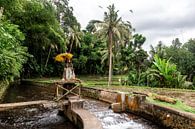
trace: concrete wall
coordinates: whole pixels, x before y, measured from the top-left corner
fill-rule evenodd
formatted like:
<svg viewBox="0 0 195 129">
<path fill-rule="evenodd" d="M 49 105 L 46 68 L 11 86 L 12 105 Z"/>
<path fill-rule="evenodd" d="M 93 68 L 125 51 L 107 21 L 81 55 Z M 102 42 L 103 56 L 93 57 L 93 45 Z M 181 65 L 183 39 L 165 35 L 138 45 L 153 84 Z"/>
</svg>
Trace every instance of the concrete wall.
<svg viewBox="0 0 195 129">
<path fill-rule="evenodd" d="M 80 129 L 103 129 L 101 122 L 92 114 L 88 111 L 83 109 L 83 103 L 84 101 L 80 99 L 81 100 L 69 100 L 68 105 L 64 105 L 63 109 L 62 109 L 66 117 L 72 122 Z"/>
<path fill-rule="evenodd" d="M 92 88 L 82 87 L 82 88 L 81 92 L 82 96 L 88 97 L 99 100 L 110 103 L 110 104 L 115 103 L 121 101 L 118 99 L 120 94 L 117 92 L 116 91 L 104 90 L 96 88 Z"/>
</svg>

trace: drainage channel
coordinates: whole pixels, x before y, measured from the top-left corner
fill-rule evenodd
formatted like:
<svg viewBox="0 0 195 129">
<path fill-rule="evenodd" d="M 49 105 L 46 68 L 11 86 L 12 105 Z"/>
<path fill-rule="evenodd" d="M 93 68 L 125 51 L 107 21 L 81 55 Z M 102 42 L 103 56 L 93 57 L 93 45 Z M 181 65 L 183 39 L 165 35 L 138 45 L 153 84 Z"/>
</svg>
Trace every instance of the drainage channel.
<svg viewBox="0 0 195 129">
<path fill-rule="evenodd" d="M 102 124 L 104 129 L 162 129 L 151 122 L 144 119 L 131 114 L 123 113 L 115 113 L 110 109 L 109 108 L 109 104 L 103 102 L 90 99 L 85 99 L 84 106 L 84 108 L 88 110 L 93 114 L 100 120 Z"/>
<path fill-rule="evenodd" d="M 74 125 L 65 118 L 61 116 L 58 115 L 58 111 L 59 107 L 55 106 L 47 107 L 27 107 L 25 108 L 8 110 L 0 113 L 0 129 L 78 129 Z M 114 113 L 112 110 L 108 108 L 109 104 L 100 101 L 89 99 L 85 99 L 84 106 L 84 108 L 88 110 L 92 113 L 100 120 L 102 124 L 104 129 L 161 129 L 155 125 L 151 122 L 136 116 L 130 114 L 122 113 Z M 40 86 L 23 85 L 19 86 L 15 86 L 9 89 L 7 94 L 5 97 L 4 103 L 15 102 L 29 101 L 42 99 L 46 99 L 50 100 L 53 94 L 50 93 L 52 93 L 48 87 Z"/>
</svg>

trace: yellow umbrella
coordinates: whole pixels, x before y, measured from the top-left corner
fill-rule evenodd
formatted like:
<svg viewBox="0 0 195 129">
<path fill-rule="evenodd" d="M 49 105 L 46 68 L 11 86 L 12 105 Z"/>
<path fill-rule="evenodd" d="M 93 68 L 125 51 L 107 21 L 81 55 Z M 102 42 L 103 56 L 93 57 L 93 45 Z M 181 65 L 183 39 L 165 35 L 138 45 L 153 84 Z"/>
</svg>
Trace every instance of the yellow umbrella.
<svg viewBox="0 0 195 129">
<path fill-rule="evenodd" d="M 61 62 L 65 61 L 66 59 L 71 60 L 73 56 L 71 53 L 60 53 L 62 54 L 58 54 L 55 58 L 56 61 Z"/>
</svg>

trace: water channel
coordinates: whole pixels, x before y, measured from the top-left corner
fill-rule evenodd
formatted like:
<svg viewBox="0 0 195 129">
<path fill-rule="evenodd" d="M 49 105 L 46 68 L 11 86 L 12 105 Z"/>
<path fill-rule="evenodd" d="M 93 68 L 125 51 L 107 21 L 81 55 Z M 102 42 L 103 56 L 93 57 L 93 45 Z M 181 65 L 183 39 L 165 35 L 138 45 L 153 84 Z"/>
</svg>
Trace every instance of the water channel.
<svg viewBox="0 0 195 129">
<path fill-rule="evenodd" d="M 17 109 L 6 111 L 0 113 L 0 129 L 77 129 L 72 123 L 62 116 L 58 115 L 58 111 L 59 107 L 55 103 L 50 106 L 44 107 L 45 106 L 26 107 L 28 108 Z M 102 123 L 104 129 L 160 129 L 159 127 L 152 123 L 144 119 L 131 114 L 125 113 L 115 113 L 109 108 L 109 104 L 99 101 L 86 98 L 84 104 L 84 108 L 88 110 L 98 118 Z M 23 85 L 18 86 L 13 86 L 9 88 L 3 103 L 18 102 L 26 101 L 41 100 L 51 100 L 54 96 L 53 87 L 48 88 L 48 86 L 39 86 Z"/>
</svg>

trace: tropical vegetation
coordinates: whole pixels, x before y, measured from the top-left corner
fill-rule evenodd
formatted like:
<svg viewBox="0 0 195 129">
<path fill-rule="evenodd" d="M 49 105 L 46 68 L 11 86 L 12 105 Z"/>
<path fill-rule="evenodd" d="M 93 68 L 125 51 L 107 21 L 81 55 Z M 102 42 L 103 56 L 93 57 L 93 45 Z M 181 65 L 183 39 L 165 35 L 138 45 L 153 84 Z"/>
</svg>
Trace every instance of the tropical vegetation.
<svg viewBox="0 0 195 129">
<path fill-rule="evenodd" d="M 27 52 L 27 47 L 22 46 L 22 43 L 24 39 L 25 38 L 23 34 L 18 28 L 18 26 L 13 24 L 6 20 L 4 20 L 2 15 L 1 13 L 0 26 L 0 44 L 1 42 L 0 49 L 0 78 L 1 82 L 3 80 L 13 81 L 15 77 L 19 77 L 22 71 L 23 65 L 27 61 L 27 57 L 29 57 L 29 54 L 25 53 Z M 3 12 L 3 8 L 1 11 Z"/>
<path fill-rule="evenodd" d="M 88 24 L 86 28 L 82 30 L 80 25 L 73 13 L 73 8 L 69 6 L 69 0 L 63 0 L 51 1 L 49 0 L 0 0 L 0 5 L 1 9 L 0 14 L 0 80 L 7 80 L 11 81 L 17 78 L 50 77 L 62 75 L 64 64 L 59 62 L 55 61 L 55 57 L 59 54 L 68 52 L 73 54 L 73 62 L 76 75 L 109 75 L 108 80 L 108 85 L 112 85 L 112 75 L 122 75 L 120 79 L 121 84 L 127 85 L 160 87 L 185 88 L 195 89 L 195 39 L 189 39 L 189 41 L 185 43 L 181 43 L 179 39 L 177 38 L 172 41 L 172 45 L 166 46 L 160 41 L 157 46 L 151 46 L 150 52 L 147 52 L 143 47 L 147 39 L 144 35 L 137 33 L 131 25 L 131 21 L 123 21 L 122 17 L 119 16 L 119 10 L 117 10 L 113 4 L 108 7 L 104 14 L 104 18 L 100 20 L 96 20 L 92 19 Z"/>
</svg>

